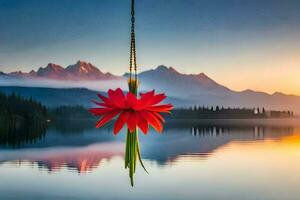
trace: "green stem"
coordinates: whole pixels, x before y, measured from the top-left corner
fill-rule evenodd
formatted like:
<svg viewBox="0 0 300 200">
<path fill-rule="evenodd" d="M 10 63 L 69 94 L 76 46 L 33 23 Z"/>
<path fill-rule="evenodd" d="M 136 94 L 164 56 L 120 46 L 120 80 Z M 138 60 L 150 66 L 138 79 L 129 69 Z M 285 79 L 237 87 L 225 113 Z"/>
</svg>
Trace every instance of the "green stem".
<svg viewBox="0 0 300 200">
<path fill-rule="evenodd" d="M 144 170 L 148 173 L 142 161 L 141 156 L 139 145 L 138 136 L 138 129 L 136 128 L 135 130 L 131 132 L 128 129 L 127 132 L 126 138 L 125 161 L 125 168 L 129 168 L 129 175 L 132 187 L 134 183 L 133 181 L 133 177 L 136 169 L 136 165 L 137 157 Z M 137 95 L 137 80 L 130 80 L 129 83 L 129 91 L 134 94 Z"/>
<path fill-rule="evenodd" d="M 148 173 L 148 172 L 145 167 L 142 160 L 140 152 L 139 142 L 137 138 L 137 153 L 139 161 L 144 170 Z"/>
</svg>

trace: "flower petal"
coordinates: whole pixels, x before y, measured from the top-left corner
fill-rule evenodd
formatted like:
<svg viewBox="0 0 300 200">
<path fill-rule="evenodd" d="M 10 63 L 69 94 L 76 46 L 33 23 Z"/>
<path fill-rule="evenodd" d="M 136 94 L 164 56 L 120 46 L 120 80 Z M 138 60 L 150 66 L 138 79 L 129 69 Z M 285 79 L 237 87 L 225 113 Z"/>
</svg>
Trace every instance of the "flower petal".
<svg viewBox="0 0 300 200">
<path fill-rule="evenodd" d="M 120 110 L 115 110 L 105 115 L 97 122 L 96 127 L 97 128 L 101 127 L 102 126 L 108 122 L 118 114 L 120 113 Z"/>
<path fill-rule="evenodd" d="M 136 104 L 138 101 L 135 95 L 130 92 L 128 92 L 126 96 L 126 99 L 124 103 L 125 103 L 125 107 L 130 108 L 131 108 L 136 105 Z"/>
<path fill-rule="evenodd" d="M 140 93 L 141 98 L 147 99 L 152 97 L 153 95 L 154 97 L 155 91 L 156 90 L 151 90 L 153 91 L 150 91 L 146 93 Z"/>
<path fill-rule="evenodd" d="M 115 109 L 113 108 L 93 108 L 89 109 L 89 112 L 93 113 L 93 114 L 98 116 L 100 115 L 104 115 L 109 113 L 113 111 Z"/>
<path fill-rule="evenodd" d="M 152 112 L 152 114 L 154 114 L 160 121 L 165 122 L 165 121 L 161 114 L 160 114 L 156 112 Z"/>
<path fill-rule="evenodd" d="M 163 128 L 162 124 L 161 123 L 158 118 L 149 111 L 142 111 L 140 112 L 143 118 L 146 119 L 149 124 L 158 132 L 162 132 Z"/>
<path fill-rule="evenodd" d="M 114 104 L 116 106 L 121 108 L 124 107 L 124 101 L 125 97 L 121 89 L 119 88 L 115 89 L 117 90 L 111 90 L 111 88 L 108 92 L 108 95 L 110 99 Z"/>
<path fill-rule="evenodd" d="M 141 99 L 140 97 L 140 101 L 143 103 L 141 104 L 148 105 L 149 100 L 154 96 L 155 92 L 153 89 L 152 91 L 150 91 L 146 93 L 142 94 L 144 93 L 140 93 Z"/>
<path fill-rule="evenodd" d="M 169 111 L 173 109 L 173 105 L 169 104 L 165 104 L 163 105 L 151 106 L 146 108 L 146 110 L 156 112 L 162 112 L 169 113 Z"/>
<path fill-rule="evenodd" d="M 137 126 L 138 121 L 138 117 L 136 113 L 136 112 L 131 111 L 130 110 L 129 115 L 127 122 L 127 126 L 130 132 L 134 131 L 134 130 Z"/>
<path fill-rule="evenodd" d="M 150 99 L 148 104 L 153 105 L 157 104 L 164 100 L 166 98 L 165 94 L 161 93 L 163 94 L 159 94 L 155 95 Z"/>
<path fill-rule="evenodd" d="M 118 98 L 125 99 L 125 96 L 122 90 L 123 89 L 118 88 L 115 90 L 116 94 L 120 97 Z"/>
<path fill-rule="evenodd" d="M 108 106 L 106 107 L 114 107 L 113 102 L 108 98 L 100 94 L 97 94 L 100 99 Z"/>
<path fill-rule="evenodd" d="M 148 123 L 145 118 L 143 118 L 139 112 L 137 112 L 138 118 L 138 124 L 137 124 L 138 126 L 144 134 L 147 134 L 149 127 Z"/>
<path fill-rule="evenodd" d="M 152 106 L 159 103 L 165 99 L 167 97 L 163 94 L 160 94 L 152 96 L 149 96 L 153 94 L 152 93 L 147 96 L 149 97 L 146 97 L 139 99 L 137 104 L 132 108 L 135 110 L 141 110 L 145 109 L 150 106 Z"/>
<path fill-rule="evenodd" d="M 102 102 L 98 102 L 94 100 L 91 101 L 97 105 L 107 108 L 112 108 L 112 105 L 108 105 L 108 104 Z"/>
<path fill-rule="evenodd" d="M 116 135 L 122 128 L 127 121 L 129 116 L 129 112 L 127 111 L 123 111 L 119 116 L 114 125 L 114 134 Z"/>
</svg>

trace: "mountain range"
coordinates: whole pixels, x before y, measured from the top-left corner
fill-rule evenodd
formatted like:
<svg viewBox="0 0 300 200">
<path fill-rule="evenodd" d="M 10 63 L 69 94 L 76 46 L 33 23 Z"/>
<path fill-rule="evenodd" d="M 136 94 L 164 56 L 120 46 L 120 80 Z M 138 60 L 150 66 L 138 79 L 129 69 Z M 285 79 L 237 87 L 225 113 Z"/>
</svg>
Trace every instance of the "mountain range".
<svg viewBox="0 0 300 200">
<path fill-rule="evenodd" d="M 300 96 L 283 94 L 278 92 L 271 94 L 251 90 L 239 91 L 232 90 L 218 83 L 203 73 L 195 74 L 184 74 L 179 72 L 174 68 L 161 65 L 156 68 L 139 73 L 138 76 L 141 83 L 139 89 L 143 91 L 155 89 L 159 92 L 165 92 L 170 97 L 169 100 L 178 107 L 183 106 L 199 105 L 210 106 L 218 105 L 222 106 L 239 107 L 263 107 L 267 109 L 284 110 L 292 110 L 300 114 Z M 0 73 L 0 84 L 4 86 L 0 91 L 18 92 L 30 96 L 35 96 L 39 99 L 48 102 L 52 98 L 51 107 L 60 104 L 75 104 L 74 100 L 64 95 L 67 90 L 71 97 L 76 97 L 76 104 L 80 104 L 80 99 L 83 105 L 89 106 L 82 101 L 94 98 L 95 92 L 88 89 L 105 91 L 102 89 L 96 89 L 101 85 L 108 85 L 112 88 L 117 87 L 121 84 L 125 89 L 128 75 L 118 76 L 108 73 L 103 73 L 96 67 L 90 63 L 82 61 L 78 61 L 75 65 L 70 65 L 65 68 L 59 65 L 51 63 L 45 67 L 41 67 L 36 71 L 33 70 L 27 73 L 19 71 L 10 73 Z M 46 93 L 47 88 L 40 88 L 43 82 L 41 79 L 55 81 L 54 85 L 52 81 L 47 87 L 56 88 L 66 87 L 68 88 L 72 87 L 74 89 L 49 89 Z M 19 86 L 26 82 L 28 87 L 38 87 L 34 89 L 32 88 L 8 87 L 11 86 Z M 39 80 L 34 84 L 28 86 L 28 81 Z M 10 80 L 18 80 L 18 84 L 15 82 L 9 83 Z M 97 88 L 91 86 L 90 82 L 96 84 Z M 48 92 L 53 95 L 48 97 Z M 75 88 L 81 87 L 80 90 Z M 68 85 L 68 80 L 71 83 Z"/>
<path fill-rule="evenodd" d="M 17 78 L 42 78 L 60 80 L 104 80 L 118 78 L 118 77 L 113 75 L 109 73 L 105 73 L 101 72 L 98 68 L 91 64 L 92 63 L 82 61 L 78 61 L 76 64 L 70 65 L 65 68 L 57 64 L 51 63 L 50 63 L 45 67 L 40 67 L 37 71 L 33 70 L 27 73 L 27 72 L 18 71 L 9 73 L 5 75 Z"/>
</svg>

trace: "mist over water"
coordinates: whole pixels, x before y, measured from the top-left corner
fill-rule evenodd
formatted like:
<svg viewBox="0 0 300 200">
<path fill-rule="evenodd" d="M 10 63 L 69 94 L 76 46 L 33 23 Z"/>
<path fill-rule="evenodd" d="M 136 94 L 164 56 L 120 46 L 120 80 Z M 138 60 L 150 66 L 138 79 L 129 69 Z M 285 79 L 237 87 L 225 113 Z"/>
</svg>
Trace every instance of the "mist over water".
<svg viewBox="0 0 300 200">
<path fill-rule="evenodd" d="M 55 88 L 85 88 L 96 91 L 106 91 L 111 88 L 117 88 L 119 87 L 123 89 L 123 90 L 127 90 L 128 86 L 127 85 L 127 81 L 125 78 L 123 79 L 105 80 L 96 81 L 77 81 L 69 80 L 63 81 L 65 80 L 60 80 L 40 79 L 42 78 L 34 79 L 21 79 L 23 78 L 10 79 L 0 78 L 0 86 L 15 86 L 30 87 L 34 87 Z"/>
<path fill-rule="evenodd" d="M 10 79 L 2 78 L 0 76 L 0 86 L 10 86 L 27 87 L 31 87 L 54 88 L 84 88 L 95 91 L 101 91 L 105 92 L 111 89 L 121 88 L 124 91 L 128 91 L 128 87 L 127 78 L 114 79 L 110 80 L 100 80 L 86 81 L 82 80 L 78 81 L 72 80 L 68 80 L 64 81 L 64 80 L 42 79 L 43 78 L 29 79 L 17 78 L 13 79 L 9 78 Z M 141 92 L 142 91 L 148 91 L 153 89 L 153 87 L 150 87 L 146 84 L 140 84 L 139 88 Z"/>
</svg>

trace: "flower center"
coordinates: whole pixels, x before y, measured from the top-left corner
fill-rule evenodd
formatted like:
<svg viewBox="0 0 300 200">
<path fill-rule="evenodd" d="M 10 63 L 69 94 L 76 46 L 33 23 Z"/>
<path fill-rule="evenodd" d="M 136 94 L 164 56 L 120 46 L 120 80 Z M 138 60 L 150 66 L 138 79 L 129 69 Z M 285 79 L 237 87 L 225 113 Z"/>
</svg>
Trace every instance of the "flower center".
<svg viewBox="0 0 300 200">
<path fill-rule="evenodd" d="M 135 112 L 137 111 L 132 108 L 126 108 L 125 111 L 131 112 Z"/>
</svg>

